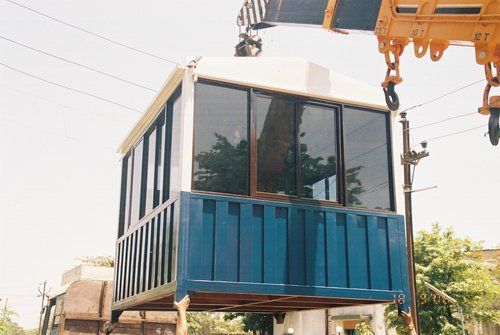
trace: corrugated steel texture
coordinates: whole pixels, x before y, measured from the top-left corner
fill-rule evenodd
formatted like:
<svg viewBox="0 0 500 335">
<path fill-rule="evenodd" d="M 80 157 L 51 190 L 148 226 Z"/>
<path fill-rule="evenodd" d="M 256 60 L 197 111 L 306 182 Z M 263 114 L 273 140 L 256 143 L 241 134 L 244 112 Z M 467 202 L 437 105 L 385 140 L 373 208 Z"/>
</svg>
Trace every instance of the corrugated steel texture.
<svg viewBox="0 0 500 335">
<path fill-rule="evenodd" d="M 377 212 L 368 212 L 327 207 L 311 206 L 248 199 L 220 197 L 208 195 L 191 195 L 189 228 L 188 277 L 190 281 L 203 281 L 294 285 L 314 287 L 331 287 L 397 291 L 403 291 L 406 270 L 401 264 L 405 261 L 404 224 L 402 216 Z"/>
<path fill-rule="evenodd" d="M 181 300 L 187 293 L 192 297 L 190 310 L 212 310 L 220 308 L 233 311 L 281 311 L 383 302 L 390 302 L 404 294 L 408 297 L 408 284 L 404 224 L 403 216 L 388 212 L 359 210 L 244 198 L 182 192 L 180 200 L 174 202 L 178 208 L 174 217 L 173 203 L 152 219 L 144 223 L 118 242 L 114 309 L 172 310 L 172 299 Z M 411 303 L 406 298 L 405 305 Z M 307 297 L 307 302 L 300 301 Z"/>
<path fill-rule="evenodd" d="M 117 246 L 117 251 L 115 275 L 116 279 L 114 295 L 114 302 L 117 302 L 171 282 L 174 280 L 173 276 L 176 258 L 175 254 L 174 237 L 174 207 L 177 202 L 169 202 L 159 213 L 146 222 L 142 223 L 135 230 L 118 241 Z"/>
</svg>

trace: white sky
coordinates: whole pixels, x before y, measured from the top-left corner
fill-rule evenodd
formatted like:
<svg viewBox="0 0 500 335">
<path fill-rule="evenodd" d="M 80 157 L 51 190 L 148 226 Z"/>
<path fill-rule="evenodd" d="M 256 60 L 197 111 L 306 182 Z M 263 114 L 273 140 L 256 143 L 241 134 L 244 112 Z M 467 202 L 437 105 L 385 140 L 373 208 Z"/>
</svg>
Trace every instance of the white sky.
<svg viewBox="0 0 500 335">
<path fill-rule="evenodd" d="M 75 264 L 75 257 L 114 254 L 120 172 L 116 148 L 140 115 L 117 106 L 46 84 L 0 66 L 0 298 L 9 298 L 9 307 L 19 312 L 18 323 L 27 328 L 37 327 L 40 303 L 36 295 L 36 286 L 46 278 L 53 288 L 58 285 L 61 273 Z M 237 34 L 235 18 L 241 2 L 237 0 L 202 1 L 186 0 L 151 1 L 109 0 L 38 1 L 17 0 L 28 6 L 110 38 L 171 59 L 180 60 L 191 55 L 232 56 Z M 485 241 L 485 247 L 498 246 L 500 231 L 498 203 L 500 148 L 490 146 L 484 128 L 429 143 L 430 157 L 421 162 L 416 172 L 415 188 L 439 185 L 439 189 L 414 194 L 414 216 L 416 229 L 428 229 L 435 220 L 454 228 L 459 235 Z M 121 48 L 0 0 L 0 35 L 153 88 L 159 88 L 172 68 L 170 64 Z M 385 72 L 383 57 L 378 53 L 375 37 L 367 35 L 342 36 L 319 30 L 292 28 L 273 28 L 263 33 L 265 56 L 301 56 L 377 87 Z M 101 96 L 140 110 L 146 108 L 154 94 L 147 91 L 56 60 L 0 39 L 0 62 L 44 78 Z M 405 82 L 397 87 L 404 106 L 411 106 L 483 78 L 482 68 L 475 63 L 473 48 L 450 47 L 440 63 L 433 63 L 427 58 L 419 60 L 414 57 L 412 48 L 408 48 L 402 58 L 401 67 Z M 482 101 L 482 83 L 413 111 L 409 115 L 413 126 L 475 111 Z M 487 117 L 472 115 L 441 124 L 416 130 L 412 134 L 415 141 L 458 131 L 487 123 Z"/>
</svg>

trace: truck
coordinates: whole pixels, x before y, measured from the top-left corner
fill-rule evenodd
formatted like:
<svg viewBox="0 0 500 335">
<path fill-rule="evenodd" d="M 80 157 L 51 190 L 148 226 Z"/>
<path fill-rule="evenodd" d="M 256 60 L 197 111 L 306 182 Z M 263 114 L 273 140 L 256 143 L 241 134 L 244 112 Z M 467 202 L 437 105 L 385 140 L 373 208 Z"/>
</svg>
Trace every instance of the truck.
<svg viewBox="0 0 500 335">
<path fill-rule="evenodd" d="M 94 334 L 98 335 L 109 333 L 109 323 L 113 290 L 113 268 L 87 265 L 79 265 L 63 274 L 61 286 L 52 292 L 48 298 L 48 302 L 41 312 L 42 324 L 39 335 L 81 335 Z M 113 334 L 120 335 L 175 335 L 176 313 L 152 311 L 126 311 L 121 316 L 118 323 L 113 325 Z"/>
</svg>

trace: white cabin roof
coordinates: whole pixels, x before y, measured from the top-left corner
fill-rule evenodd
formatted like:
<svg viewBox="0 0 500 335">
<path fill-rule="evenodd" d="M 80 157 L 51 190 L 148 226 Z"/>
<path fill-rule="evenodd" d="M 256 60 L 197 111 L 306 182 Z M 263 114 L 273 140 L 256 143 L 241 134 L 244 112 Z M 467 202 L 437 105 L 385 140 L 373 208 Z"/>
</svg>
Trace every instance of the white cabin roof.
<svg viewBox="0 0 500 335">
<path fill-rule="evenodd" d="M 336 102 L 387 110 L 382 89 L 378 87 L 374 87 L 353 79 L 320 65 L 299 57 L 190 57 L 182 64 L 176 66 L 148 108 L 119 147 L 119 153 L 125 154 L 156 118 L 165 102 L 183 80 L 195 80 L 199 78 L 209 79 L 233 84 L 237 84 L 309 97 Z M 185 76 L 188 69 L 192 76 Z"/>
<path fill-rule="evenodd" d="M 359 81 L 354 80 L 328 68 L 302 58 L 293 57 L 202 57 L 197 64 L 194 72 L 198 77 L 205 78 L 266 89 L 276 90 L 295 94 L 358 105 L 366 105 L 387 110 L 382 89 L 378 87 L 373 87 Z"/>
</svg>

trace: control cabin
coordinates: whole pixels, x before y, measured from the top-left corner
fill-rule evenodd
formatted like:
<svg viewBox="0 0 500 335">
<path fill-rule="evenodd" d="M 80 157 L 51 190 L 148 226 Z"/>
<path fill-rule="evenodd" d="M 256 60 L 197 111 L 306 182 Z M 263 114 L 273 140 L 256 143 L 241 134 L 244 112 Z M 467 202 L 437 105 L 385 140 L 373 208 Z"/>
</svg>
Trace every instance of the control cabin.
<svg viewBox="0 0 500 335">
<path fill-rule="evenodd" d="M 122 158 L 121 198 L 116 255 L 114 298 L 112 306 L 114 320 L 124 310 L 173 310 L 173 301 L 190 294 L 190 311 L 228 311 L 281 312 L 388 302 L 405 297 L 405 306 L 409 304 L 407 263 L 404 217 L 398 213 L 403 211 L 402 179 L 397 158 L 399 145 L 392 133 L 398 131 L 395 115 L 388 111 L 379 89 L 370 87 L 314 63 L 298 58 L 218 58 L 202 57 L 175 68 L 166 83 L 120 147 Z"/>
</svg>

